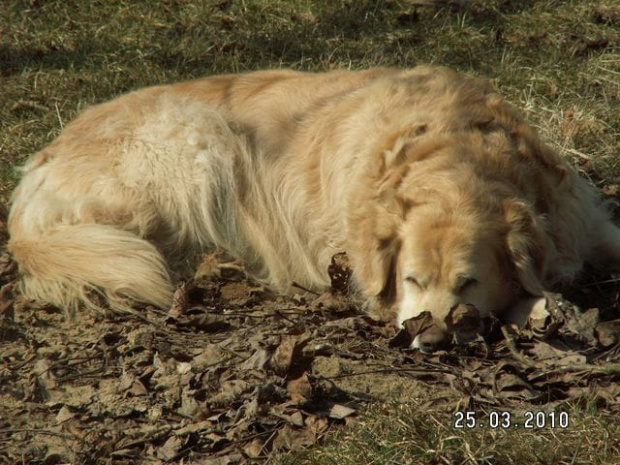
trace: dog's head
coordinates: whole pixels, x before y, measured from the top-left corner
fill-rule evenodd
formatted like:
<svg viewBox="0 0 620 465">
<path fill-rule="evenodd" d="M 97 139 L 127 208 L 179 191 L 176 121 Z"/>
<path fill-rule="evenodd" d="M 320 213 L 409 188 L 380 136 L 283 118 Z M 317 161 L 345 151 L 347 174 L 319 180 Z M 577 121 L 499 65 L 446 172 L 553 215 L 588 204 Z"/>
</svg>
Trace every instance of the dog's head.
<svg viewBox="0 0 620 465">
<path fill-rule="evenodd" d="M 403 222 L 399 236 L 400 247 L 395 258 L 390 260 L 395 266 L 393 284 L 386 278 L 385 285 L 394 287 L 396 299 L 398 324 L 425 311 L 430 312 L 436 325 L 442 330 L 446 330 L 448 314 L 459 304 L 470 304 L 475 306 L 483 317 L 501 312 L 525 294 L 540 295 L 543 289 L 541 282 L 544 271 L 545 251 L 533 217 L 524 204 L 514 201 L 505 201 L 497 215 L 469 210 L 469 205 L 455 205 L 442 210 L 437 204 L 423 205 Z"/>
<path fill-rule="evenodd" d="M 553 211 L 555 206 L 548 204 L 556 189 L 567 180 L 567 171 L 558 155 L 542 143 L 532 128 L 525 124 L 517 112 L 486 87 L 473 82 L 460 81 L 459 85 L 436 86 L 432 98 L 420 99 L 409 106 L 391 102 L 392 108 L 403 110 L 386 123 L 394 132 L 386 135 L 372 151 L 371 162 L 363 168 L 364 181 L 357 190 L 349 223 L 354 225 L 353 268 L 360 286 L 371 299 L 370 310 L 380 309 L 377 316 L 395 319 L 399 326 L 407 319 L 428 311 L 440 331 L 447 331 L 446 317 L 460 304 L 470 304 L 477 309 L 481 317 L 497 313 L 532 296 L 541 296 L 546 279 L 547 261 L 554 258 L 554 240 L 545 227 L 545 215 Z"/>
<path fill-rule="evenodd" d="M 491 188 L 479 179 L 474 168 L 468 170 L 467 166 L 435 165 L 431 159 L 425 169 L 402 164 L 400 177 L 387 188 L 379 190 L 375 211 L 366 219 L 370 234 L 360 232 L 366 241 L 360 248 L 365 258 L 355 268 L 361 286 L 384 308 L 390 308 L 397 325 L 424 312 L 429 312 L 440 331 L 448 331 L 447 317 L 458 304 L 472 304 L 483 317 L 500 312 L 528 295 L 542 295 L 546 260 L 546 236 L 538 218 L 527 203 L 510 196 L 498 186 Z"/>
</svg>

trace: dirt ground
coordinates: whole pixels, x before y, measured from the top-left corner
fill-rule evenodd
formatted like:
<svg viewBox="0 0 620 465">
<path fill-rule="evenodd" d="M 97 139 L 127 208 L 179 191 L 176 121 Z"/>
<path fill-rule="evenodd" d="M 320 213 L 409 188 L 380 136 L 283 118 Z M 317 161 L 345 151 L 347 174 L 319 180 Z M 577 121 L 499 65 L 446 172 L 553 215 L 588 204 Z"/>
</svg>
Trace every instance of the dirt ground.
<svg viewBox="0 0 620 465">
<path fill-rule="evenodd" d="M 432 388 L 436 394 L 431 407 L 463 410 L 482 405 L 509 408 L 526 403 L 549 408 L 585 392 L 594 392 L 607 409 L 619 410 L 620 390 L 619 302 L 616 281 L 599 275 L 572 292 L 573 301 L 596 301 L 599 307 L 582 309 L 558 294 L 547 295 L 548 319 L 530 322 L 526 328 L 498 327 L 488 337 L 430 355 L 408 348 L 411 336 L 363 316 L 345 290 L 347 269 L 332 269 L 332 290 L 322 296 L 303 291 L 292 297 L 275 296 L 248 279 L 237 262 L 216 263 L 214 255 L 201 280 L 183 283 L 177 288 L 175 303 L 166 313 L 145 307 L 128 316 L 87 310 L 72 318 L 56 308 L 22 300 L 15 289 L 16 268 L 6 254 L 0 262 L 1 289 L 0 320 L 0 463 L 59 464 L 103 463 L 152 464 L 183 460 L 195 464 L 225 464 L 262 460 L 276 453 L 311 445 L 335 429 L 347 426 L 371 401 L 408 400 Z"/>
</svg>

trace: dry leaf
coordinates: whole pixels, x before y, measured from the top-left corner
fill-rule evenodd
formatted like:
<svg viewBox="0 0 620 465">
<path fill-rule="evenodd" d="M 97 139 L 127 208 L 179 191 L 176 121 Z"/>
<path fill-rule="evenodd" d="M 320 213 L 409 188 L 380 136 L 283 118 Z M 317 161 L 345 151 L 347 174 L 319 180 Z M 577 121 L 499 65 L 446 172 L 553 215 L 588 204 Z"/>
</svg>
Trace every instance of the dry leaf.
<svg viewBox="0 0 620 465">
<path fill-rule="evenodd" d="M 264 442 L 258 439 L 255 439 L 243 447 L 244 452 L 249 458 L 253 459 L 261 457 L 263 454 Z"/>
<path fill-rule="evenodd" d="M 273 449 L 276 451 L 284 451 L 311 445 L 315 443 L 317 439 L 316 433 L 312 429 L 295 427 L 288 424 L 285 424 L 283 428 L 279 430 L 278 434 L 273 443 Z"/>
<path fill-rule="evenodd" d="M 610 185 L 606 185 L 601 188 L 601 193 L 606 197 L 614 197 L 618 195 L 619 191 L 619 186 L 616 184 L 612 184 Z"/>
<path fill-rule="evenodd" d="M 184 314 L 188 307 L 188 302 L 189 296 L 187 286 L 185 282 L 180 282 L 174 292 L 173 297 L 173 301 L 171 306 L 168 312 L 168 315 L 173 318 L 177 318 Z"/>
<path fill-rule="evenodd" d="M 33 372 L 36 376 L 39 382 L 46 390 L 53 389 L 57 386 L 57 382 L 56 377 L 53 372 L 51 368 L 51 364 L 49 360 L 45 359 L 40 359 L 36 361 L 34 367 Z"/>
<path fill-rule="evenodd" d="M 174 459 L 183 447 L 186 441 L 182 438 L 177 436 L 171 436 L 164 444 L 156 449 L 155 456 L 165 461 L 170 461 Z"/>
<path fill-rule="evenodd" d="M 75 415 L 67 406 L 63 406 L 59 411 L 55 418 L 56 424 L 60 424 L 65 422 L 75 417 Z"/>
<path fill-rule="evenodd" d="M 119 392 L 125 392 L 134 396 L 139 396 L 146 395 L 148 392 L 146 388 L 134 373 L 130 372 L 124 371 L 122 375 L 117 388 Z"/>
<path fill-rule="evenodd" d="M 251 356 L 246 359 L 240 366 L 242 369 L 247 370 L 253 369 L 254 370 L 263 370 L 269 361 L 270 359 L 269 353 L 266 349 L 260 348 L 254 351 Z"/>
<path fill-rule="evenodd" d="M 230 358 L 230 354 L 228 353 L 218 345 L 207 343 L 203 351 L 192 359 L 191 365 L 196 371 L 200 372 L 204 371 L 210 367 L 221 363 Z"/>
<path fill-rule="evenodd" d="M 251 391 L 253 386 L 245 380 L 239 379 L 234 379 L 232 380 L 222 382 L 219 392 L 209 399 L 209 403 L 218 406 L 227 405 L 239 399 L 243 394 Z"/>
<path fill-rule="evenodd" d="M 454 332 L 462 331 L 463 332 L 467 332 L 478 331 L 481 325 L 481 318 L 479 310 L 473 304 L 459 304 L 451 309 L 446 318 L 446 324 L 449 331 Z"/>
<path fill-rule="evenodd" d="M 195 395 L 196 395 L 196 391 L 187 387 L 182 390 L 181 397 L 181 406 L 177 410 L 178 413 L 187 418 L 192 418 L 199 409 L 199 404 L 196 400 Z"/>
<path fill-rule="evenodd" d="M 351 274 L 351 270 L 347 254 L 343 252 L 333 255 L 328 270 L 328 274 L 330 278 L 331 286 L 331 292 L 343 295 L 349 295 L 349 283 Z"/>
<path fill-rule="evenodd" d="M 289 336 L 284 338 L 274 353 L 270 361 L 270 365 L 275 372 L 280 375 L 286 375 L 290 370 L 296 358 L 302 358 L 302 351 L 304 347 L 310 339 L 309 333 L 305 333 L 301 335 Z"/>
<path fill-rule="evenodd" d="M 336 404 L 331 407 L 329 413 L 329 417 L 335 419 L 341 420 L 355 414 L 356 410 L 352 408 L 340 404 Z"/>
<path fill-rule="evenodd" d="M 504 372 L 497 375 L 495 382 L 495 387 L 498 395 L 505 398 L 531 399 L 537 396 L 537 394 L 533 388 L 533 386 L 518 375 Z"/>
<path fill-rule="evenodd" d="M 192 366 L 192 364 L 188 362 L 179 362 L 176 367 L 176 371 L 181 375 L 183 375 L 191 372 Z"/>
<path fill-rule="evenodd" d="M 573 312 L 569 313 L 565 325 L 565 329 L 571 332 L 576 338 L 585 342 L 593 346 L 596 346 L 598 341 L 595 336 L 595 332 L 596 328 L 599 323 L 599 310 L 595 308 L 590 309 L 582 313 L 579 309 L 575 308 Z"/>
<path fill-rule="evenodd" d="M 194 275 L 194 280 L 200 280 L 217 278 L 234 279 L 243 279 L 246 275 L 243 261 L 239 259 L 226 260 L 229 257 L 224 257 L 222 253 L 217 251 L 212 253 L 204 255 Z"/>
<path fill-rule="evenodd" d="M 417 316 L 404 321 L 403 323 L 403 327 L 389 343 L 390 347 L 396 347 L 409 348 L 417 335 L 422 333 L 435 326 L 430 312 L 423 312 Z"/>
<path fill-rule="evenodd" d="M 596 336 L 603 347 L 609 347 L 619 342 L 620 340 L 620 319 L 616 320 L 603 322 L 596 325 L 595 332 Z"/>
<path fill-rule="evenodd" d="M 473 304 L 459 304 L 451 309 L 446 318 L 446 324 L 449 332 L 452 333 L 456 344 L 464 344 L 472 341 L 482 334 L 484 327 L 479 311 Z"/>
<path fill-rule="evenodd" d="M 305 372 L 302 376 L 296 379 L 292 380 L 287 383 L 287 390 L 291 398 L 291 401 L 295 404 L 302 404 L 312 399 L 313 391 L 312 386 L 306 373 Z"/>
<path fill-rule="evenodd" d="M 351 304 L 348 298 L 340 293 L 327 292 L 320 295 L 316 298 L 312 300 L 310 305 L 313 310 L 322 310 L 334 313 L 347 311 L 351 308 Z"/>
<path fill-rule="evenodd" d="M 305 424 L 303 416 L 301 412 L 297 411 L 288 416 L 288 421 L 294 426 L 301 427 L 305 426 Z"/>
</svg>

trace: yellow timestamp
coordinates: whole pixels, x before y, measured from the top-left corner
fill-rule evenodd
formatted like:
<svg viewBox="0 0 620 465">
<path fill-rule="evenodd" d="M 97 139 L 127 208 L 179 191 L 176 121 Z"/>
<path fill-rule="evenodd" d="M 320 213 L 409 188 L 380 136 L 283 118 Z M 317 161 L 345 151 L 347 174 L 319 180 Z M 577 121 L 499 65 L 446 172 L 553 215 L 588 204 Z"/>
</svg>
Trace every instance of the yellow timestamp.
<svg viewBox="0 0 620 465">
<path fill-rule="evenodd" d="M 514 429 L 518 428 L 529 429 L 541 429 L 545 428 L 558 429 L 568 429 L 570 424 L 568 412 L 544 411 L 526 411 L 521 415 L 515 416 L 509 411 L 491 411 L 486 413 L 482 413 L 474 411 L 458 411 L 453 414 L 453 429 L 476 429 L 480 428 L 499 429 Z"/>
</svg>

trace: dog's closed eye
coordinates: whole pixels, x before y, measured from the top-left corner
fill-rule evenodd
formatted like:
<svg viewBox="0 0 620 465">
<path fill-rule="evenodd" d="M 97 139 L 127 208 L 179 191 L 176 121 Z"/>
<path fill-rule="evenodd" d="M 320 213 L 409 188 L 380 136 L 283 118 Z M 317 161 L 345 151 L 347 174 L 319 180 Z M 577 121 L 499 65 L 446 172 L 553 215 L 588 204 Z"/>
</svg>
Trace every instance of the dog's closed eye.
<svg viewBox="0 0 620 465">
<path fill-rule="evenodd" d="M 411 276 L 407 276 L 406 278 L 405 276 L 405 281 L 419 288 L 421 288 L 423 287 L 415 277 Z"/>
<path fill-rule="evenodd" d="M 476 279 L 472 277 L 467 277 L 463 276 L 465 277 L 461 277 L 457 280 L 457 284 L 455 288 L 456 290 L 456 294 L 460 294 L 464 292 L 469 288 L 478 283 L 477 279 Z"/>
</svg>

